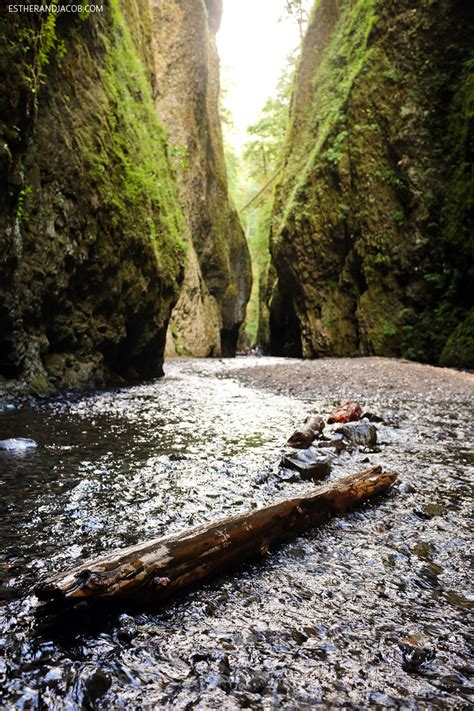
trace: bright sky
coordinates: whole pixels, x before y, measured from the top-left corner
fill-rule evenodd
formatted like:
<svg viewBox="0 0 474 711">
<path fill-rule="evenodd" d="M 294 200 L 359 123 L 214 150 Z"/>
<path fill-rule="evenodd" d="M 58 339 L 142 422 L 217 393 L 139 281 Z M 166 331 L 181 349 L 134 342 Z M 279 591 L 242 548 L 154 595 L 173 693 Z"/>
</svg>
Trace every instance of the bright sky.
<svg viewBox="0 0 474 711">
<path fill-rule="evenodd" d="M 221 65 L 221 83 L 226 92 L 224 104 L 231 112 L 235 127 L 234 131 L 228 137 L 237 150 L 246 141 L 246 127 L 255 122 L 266 100 L 273 92 L 286 58 L 299 42 L 297 23 L 286 18 L 281 22 L 277 21 L 284 15 L 284 0 L 224 0 L 221 27 L 217 35 L 217 42 Z"/>
</svg>

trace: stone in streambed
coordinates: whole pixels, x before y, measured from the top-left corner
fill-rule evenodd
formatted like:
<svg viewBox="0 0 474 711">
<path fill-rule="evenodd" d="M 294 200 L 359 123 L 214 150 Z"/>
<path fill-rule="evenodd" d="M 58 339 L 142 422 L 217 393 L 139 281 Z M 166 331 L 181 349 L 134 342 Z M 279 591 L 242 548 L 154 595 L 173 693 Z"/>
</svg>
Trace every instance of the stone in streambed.
<svg viewBox="0 0 474 711">
<path fill-rule="evenodd" d="M 336 430 L 336 434 L 342 434 L 343 438 L 349 443 L 355 445 L 364 446 L 374 448 L 377 442 L 377 429 L 372 423 L 363 421 L 356 423 L 346 424 Z"/>
<path fill-rule="evenodd" d="M 328 438 L 318 442 L 317 444 L 318 448 L 333 448 L 338 453 L 342 451 L 346 446 L 343 435 L 334 431 Z"/>
<path fill-rule="evenodd" d="M 311 447 L 304 451 L 283 456 L 279 466 L 299 472 L 304 479 L 321 479 L 325 477 L 329 474 L 331 469 L 332 459 L 329 455 L 323 455 L 314 448 Z"/>
<path fill-rule="evenodd" d="M 12 451 L 16 451 L 20 452 L 27 449 L 36 448 L 38 445 L 34 440 L 26 438 L 12 438 L 10 439 L 0 440 L 0 450 Z"/>
<path fill-rule="evenodd" d="M 359 420 L 363 417 L 363 412 L 359 403 L 352 401 L 347 401 L 342 404 L 331 413 L 328 419 L 328 424 L 337 423 L 346 423 Z"/>
<path fill-rule="evenodd" d="M 306 429 L 310 429 L 316 433 L 321 433 L 324 429 L 325 425 L 324 421 L 322 417 L 318 415 L 311 415 L 306 418 L 304 424 Z"/>
<path fill-rule="evenodd" d="M 373 423 L 381 423 L 385 421 L 384 418 L 374 413 L 370 412 L 365 412 L 363 416 L 363 418 L 368 420 Z"/>
</svg>

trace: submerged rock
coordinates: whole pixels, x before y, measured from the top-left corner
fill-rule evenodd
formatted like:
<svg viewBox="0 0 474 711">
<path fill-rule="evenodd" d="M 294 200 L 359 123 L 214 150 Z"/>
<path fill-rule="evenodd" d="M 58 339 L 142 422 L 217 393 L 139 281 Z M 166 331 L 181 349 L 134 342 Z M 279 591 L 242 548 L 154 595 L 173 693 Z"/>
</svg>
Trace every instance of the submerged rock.
<svg viewBox="0 0 474 711">
<path fill-rule="evenodd" d="M 330 473 L 332 463 L 332 459 L 328 454 L 323 454 L 312 447 L 304 451 L 283 456 L 279 466 L 299 472 L 303 478 L 314 479 L 312 478 L 321 479 L 325 477 Z"/>
<path fill-rule="evenodd" d="M 318 448 L 334 448 L 338 453 L 344 449 L 346 445 L 345 444 L 343 435 L 336 432 L 331 434 L 328 438 L 321 441 L 317 444 Z"/>
<path fill-rule="evenodd" d="M 336 432 L 344 437 L 344 439 L 351 444 L 356 445 L 364 446 L 372 448 L 376 446 L 377 440 L 377 428 L 371 423 L 363 421 L 358 423 L 350 423 L 338 428 Z"/>
<path fill-rule="evenodd" d="M 23 451 L 27 449 L 35 448 L 39 445 L 32 439 L 26 438 L 12 438 L 10 439 L 0 440 L 0 450 L 15 451 Z"/>
</svg>

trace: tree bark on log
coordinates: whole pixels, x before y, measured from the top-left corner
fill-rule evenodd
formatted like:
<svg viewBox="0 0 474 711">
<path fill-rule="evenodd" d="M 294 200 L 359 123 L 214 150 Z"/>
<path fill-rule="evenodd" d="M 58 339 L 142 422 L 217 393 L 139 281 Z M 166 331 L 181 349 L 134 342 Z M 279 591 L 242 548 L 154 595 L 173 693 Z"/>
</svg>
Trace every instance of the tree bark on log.
<svg viewBox="0 0 474 711">
<path fill-rule="evenodd" d="M 130 599 L 154 602 L 165 600 L 184 588 L 208 576 L 222 571 L 235 564 L 266 553 L 272 544 L 287 540 L 325 521 L 332 516 L 339 515 L 368 499 L 386 490 L 397 478 L 396 473 L 383 473 L 379 466 L 345 477 L 300 496 L 242 514 L 189 528 L 175 534 L 112 552 L 100 558 L 86 562 L 65 573 L 59 573 L 36 586 L 34 591 L 39 599 L 71 601 L 109 599 Z"/>
</svg>

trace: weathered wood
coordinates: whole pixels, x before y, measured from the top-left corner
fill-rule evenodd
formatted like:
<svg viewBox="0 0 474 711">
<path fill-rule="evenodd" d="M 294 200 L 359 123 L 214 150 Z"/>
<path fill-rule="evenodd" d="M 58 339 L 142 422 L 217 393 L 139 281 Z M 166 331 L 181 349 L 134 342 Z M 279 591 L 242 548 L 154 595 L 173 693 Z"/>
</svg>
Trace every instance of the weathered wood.
<svg viewBox="0 0 474 711">
<path fill-rule="evenodd" d="M 233 564 L 267 552 L 271 544 L 288 539 L 325 521 L 386 490 L 398 478 L 396 473 L 382 473 L 381 467 L 377 466 L 362 472 L 335 481 L 301 496 L 243 514 L 200 525 L 174 534 L 110 553 L 100 558 L 86 562 L 65 573 L 58 574 L 36 586 L 35 593 L 41 599 L 73 600 L 113 598 L 159 601 L 168 598 L 181 589 L 214 573 L 219 573 Z"/>
<path fill-rule="evenodd" d="M 304 427 L 301 429 L 294 432 L 288 440 L 286 444 L 291 447 L 299 449 L 307 449 L 317 437 L 321 435 L 325 425 L 324 420 L 319 416 L 310 416 L 305 419 Z"/>
</svg>

